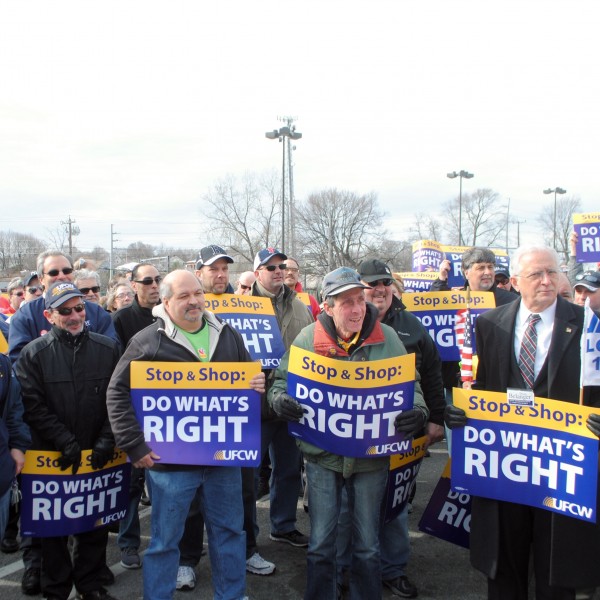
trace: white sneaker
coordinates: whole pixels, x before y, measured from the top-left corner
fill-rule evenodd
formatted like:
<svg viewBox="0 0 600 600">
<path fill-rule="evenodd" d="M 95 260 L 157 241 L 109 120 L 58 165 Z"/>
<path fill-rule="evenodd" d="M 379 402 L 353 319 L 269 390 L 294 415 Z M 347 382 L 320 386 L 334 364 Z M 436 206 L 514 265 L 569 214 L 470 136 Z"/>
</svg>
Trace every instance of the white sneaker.
<svg viewBox="0 0 600 600">
<path fill-rule="evenodd" d="M 248 572 L 259 575 L 268 575 L 272 574 L 275 569 L 275 564 L 266 560 L 262 558 L 258 552 L 255 552 L 250 558 L 246 560 L 246 568 Z"/>
<path fill-rule="evenodd" d="M 193 590 L 196 584 L 196 576 L 193 568 L 189 566 L 179 566 L 177 574 L 176 587 L 177 590 L 187 591 L 188 590 Z"/>
</svg>

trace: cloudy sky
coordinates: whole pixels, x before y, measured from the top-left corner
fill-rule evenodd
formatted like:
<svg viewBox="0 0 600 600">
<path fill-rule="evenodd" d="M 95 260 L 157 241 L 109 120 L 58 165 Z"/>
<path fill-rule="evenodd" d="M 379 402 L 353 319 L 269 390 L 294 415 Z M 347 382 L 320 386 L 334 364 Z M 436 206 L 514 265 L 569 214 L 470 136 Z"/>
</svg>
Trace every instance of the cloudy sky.
<svg viewBox="0 0 600 600">
<path fill-rule="evenodd" d="M 212 183 L 227 175 L 281 169 L 281 145 L 266 139 L 264 133 L 280 126 L 279 115 L 293 115 L 303 136 L 293 154 L 296 198 L 329 187 L 377 193 L 394 237 L 404 239 L 417 211 L 437 212 L 443 202 L 458 194 L 458 180 L 447 179 L 446 172 L 465 169 L 475 174 L 463 189 L 493 188 L 521 222 L 521 242 L 539 235 L 535 217 L 554 199 L 541 193 L 544 188 L 560 186 L 581 199 L 584 212 L 599 209 L 600 78 L 597 69 L 600 52 L 594 3 L 585 1 L 365 1 L 191 1 L 0 2 L 0 228 L 44 237 L 70 216 L 80 228 L 79 247 L 110 246 L 110 226 L 114 224 L 119 246 L 140 240 L 152 244 L 198 246 L 217 241 L 203 237 L 206 207 L 202 200 Z"/>
</svg>

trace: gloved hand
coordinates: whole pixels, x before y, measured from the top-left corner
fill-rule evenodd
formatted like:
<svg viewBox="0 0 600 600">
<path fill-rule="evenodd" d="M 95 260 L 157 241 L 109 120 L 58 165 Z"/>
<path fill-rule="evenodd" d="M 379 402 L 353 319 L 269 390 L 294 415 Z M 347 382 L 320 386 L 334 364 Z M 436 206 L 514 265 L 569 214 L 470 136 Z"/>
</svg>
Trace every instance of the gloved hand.
<svg viewBox="0 0 600 600">
<path fill-rule="evenodd" d="M 446 425 L 449 429 L 452 429 L 465 426 L 467 422 L 467 418 L 466 414 L 464 410 L 453 405 L 449 405 L 445 407 L 444 417 L 444 421 Z"/>
<path fill-rule="evenodd" d="M 396 416 L 394 423 L 395 428 L 397 432 L 402 432 L 406 433 L 407 437 L 413 437 L 420 430 L 424 428 L 426 422 L 426 418 L 422 410 L 412 408 L 402 412 Z"/>
<path fill-rule="evenodd" d="M 589 430 L 596 436 L 600 437 L 600 414 L 596 414 L 592 413 L 588 417 L 586 424 Z"/>
<path fill-rule="evenodd" d="M 272 403 L 273 410 L 279 417 L 287 421 L 298 422 L 304 413 L 301 404 L 285 392 L 281 392 L 273 396 Z"/>
<path fill-rule="evenodd" d="M 81 460 L 81 448 L 76 440 L 73 438 L 61 449 L 62 455 L 58 458 L 58 462 L 61 471 L 65 471 L 70 466 L 72 466 L 72 473 L 75 475 L 78 471 Z"/>
<path fill-rule="evenodd" d="M 105 466 L 107 462 L 111 459 L 114 451 L 114 441 L 103 438 L 99 438 L 95 443 L 92 449 L 90 463 L 93 469 L 100 469 Z"/>
</svg>

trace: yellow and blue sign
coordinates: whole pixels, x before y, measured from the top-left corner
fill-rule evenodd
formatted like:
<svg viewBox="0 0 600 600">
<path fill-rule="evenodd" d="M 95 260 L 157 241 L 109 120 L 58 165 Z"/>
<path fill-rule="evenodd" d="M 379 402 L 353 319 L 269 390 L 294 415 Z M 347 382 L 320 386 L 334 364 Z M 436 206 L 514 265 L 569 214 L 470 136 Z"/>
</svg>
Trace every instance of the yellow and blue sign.
<svg viewBox="0 0 600 600">
<path fill-rule="evenodd" d="M 375 361 L 355 362 L 329 358 L 292 346 L 289 359 L 287 384 L 289 394 L 304 406 L 304 415 L 300 422 L 288 424 L 290 434 L 325 450 L 340 455 L 352 457 L 368 457 L 385 456 L 409 450 L 411 442 L 395 431 L 394 424 L 395 417 L 401 412 L 412 408 L 414 397 L 415 359 L 413 354 Z"/>
<path fill-rule="evenodd" d="M 260 360 L 263 369 L 276 369 L 285 351 L 283 340 L 271 300 L 267 298 L 245 295 L 223 294 L 219 295 L 211 294 L 205 294 L 205 300 L 206 308 L 220 317 L 241 334 L 247 349 L 253 360 Z"/>
<path fill-rule="evenodd" d="M 581 263 L 588 262 L 600 262 L 600 212 L 590 213 L 573 214 L 574 229 L 578 236 L 576 247 L 576 261 Z"/>
<path fill-rule="evenodd" d="M 457 339 L 455 327 L 458 316 L 456 311 L 463 310 L 467 307 L 467 292 L 460 290 L 420 293 L 403 296 L 403 301 L 409 311 L 419 319 L 438 347 L 442 361 L 460 361 L 460 349 Z M 476 328 L 476 318 L 481 314 L 495 307 L 495 300 L 492 292 L 469 292 L 470 299 L 469 304 L 472 322 L 472 326 Z M 472 338 L 473 351 L 476 352 L 474 338 Z"/>
<path fill-rule="evenodd" d="M 598 410 L 576 404 L 535 397 L 533 405 L 509 404 L 506 394 L 500 393 L 453 389 L 454 404 L 466 411 L 468 419 L 466 427 L 453 430 L 452 490 L 458 492 L 534 506 L 590 522 L 596 522 L 596 500 L 598 469 L 598 438 L 588 430 L 585 423 L 588 415 Z"/>
<path fill-rule="evenodd" d="M 416 480 L 421 464 L 426 452 L 427 435 L 412 440 L 410 448 L 403 452 L 391 456 L 387 486 L 386 491 L 386 502 L 385 523 L 390 522 L 399 515 L 408 503 L 411 492 L 416 483 Z"/>
<path fill-rule="evenodd" d="M 405 293 L 409 293 L 428 292 L 430 289 L 432 284 L 438 277 L 438 272 L 404 272 L 394 273 L 394 277 L 400 277 L 403 283 Z"/>
<path fill-rule="evenodd" d="M 91 450 L 83 450 L 82 455 L 82 462 L 76 475 L 72 474 L 71 468 L 61 472 L 58 462 L 61 452 L 27 450 L 25 465 L 21 475 L 22 502 L 21 509 L 21 532 L 22 536 L 43 537 L 71 535 L 93 530 L 125 518 L 129 500 L 129 486 L 131 466 L 125 453 L 116 449 L 112 459 L 103 469 L 95 470 L 90 465 Z"/>
<path fill-rule="evenodd" d="M 156 362 L 132 361 L 131 366 L 131 397 L 137 418 L 143 429 L 146 442 L 161 458 L 159 462 L 167 464 L 227 466 L 257 466 L 260 462 L 260 395 L 249 387 L 250 380 L 262 370 L 259 362 L 230 363 L 224 362 L 207 363 L 193 362 Z"/>
</svg>

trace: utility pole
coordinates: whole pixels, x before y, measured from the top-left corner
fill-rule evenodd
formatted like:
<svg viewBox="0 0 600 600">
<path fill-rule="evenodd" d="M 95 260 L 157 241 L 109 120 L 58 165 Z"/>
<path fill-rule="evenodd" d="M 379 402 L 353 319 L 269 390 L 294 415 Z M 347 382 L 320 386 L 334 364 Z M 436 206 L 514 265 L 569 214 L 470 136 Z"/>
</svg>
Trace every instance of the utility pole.
<svg viewBox="0 0 600 600">
<path fill-rule="evenodd" d="M 508 200 L 506 219 L 506 232 L 505 245 L 506 251 L 508 254 L 509 246 L 509 222 L 510 202 L 510 197 Z"/>
<path fill-rule="evenodd" d="M 520 245 L 520 224 L 527 222 L 524 220 L 521 221 L 517 220 L 516 222 L 517 226 L 517 247 L 521 246 Z"/>
<path fill-rule="evenodd" d="M 61 221 L 61 225 L 63 225 L 67 227 L 69 248 L 69 255 L 72 255 L 72 250 L 73 246 L 72 244 L 73 230 L 73 226 L 76 222 L 77 221 L 71 219 L 70 215 L 69 214 L 68 221 L 66 222 Z"/>
<path fill-rule="evenodd" d="M 114 231 L 114 226 L 115 225 L 111 224 L 111 235 L 110 254 L 109 275 L 109 279 L 112 279 L 113 275 L 113 267 L 114 269 L 113 260 L 114 246 L 114 242 L 119 241 L 118 238 L 115 238 L 115 235 L 118 235 L 118 233 Z"/>
</svg>

